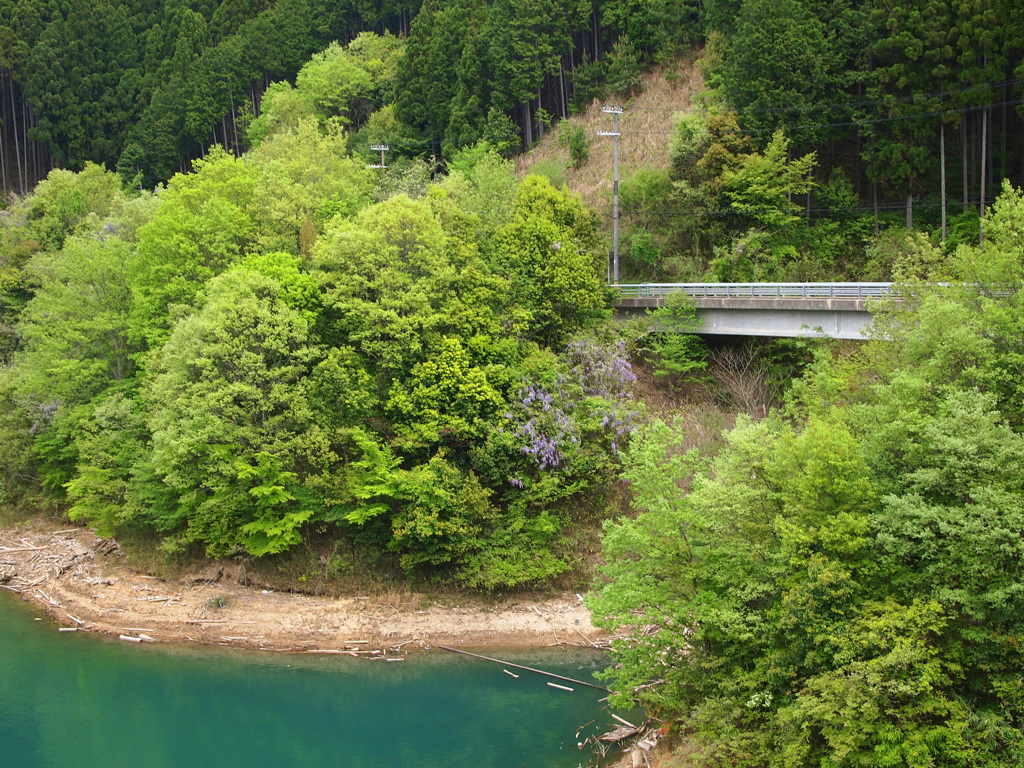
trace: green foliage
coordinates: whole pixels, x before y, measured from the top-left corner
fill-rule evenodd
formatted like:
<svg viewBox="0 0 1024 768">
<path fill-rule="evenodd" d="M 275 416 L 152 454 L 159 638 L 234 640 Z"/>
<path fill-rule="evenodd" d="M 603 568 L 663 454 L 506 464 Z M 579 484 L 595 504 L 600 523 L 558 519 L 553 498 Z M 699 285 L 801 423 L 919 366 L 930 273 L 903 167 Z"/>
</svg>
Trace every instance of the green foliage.
<svg viewBox="0 0 1024 768">
<path fill-rule="evenodd" d="M 604 82 L 607 66 L 607 58 L 594 60 L 585 53 L 572 74 L 572 78 L 574 97 L 573 107 L 577 112 L 585 110 L 593 102 L 604 97 L 605 93 L 605 86 Z"/>
<path fill-rule="evenodd" d="M 604 295 L 596 272 L 597 218 L 576 199 L 539 178 L 518 181 L 512 165 L 485 143 L 452 162 L 449 176 L 432 183 L 433 165 L 401 157 L 379 178 L 347 153 L 347 140 L 338 127 L 311 117 L 277 125 L 243 158 L 217 148 L 155 193 L 127 199 L 114 176 L 95 169 L 53 176 L 48 186 L 1 218 L 6 319 L 12 320 L 12 365 L 0 379 L 3 491 L 5 500 L 38 497 L 108 535 L 159 535 L 164 552 L 203 548 L 208 555 L 262 559 L 295 549 L 314 532 L 374 558 L 396 560 L 412 577 L 433 576 L 488 590 L 540 585 L 571 567 L 575 557 L 564 534 L 574 505 L 601 492 L 632 429 L 631 372 L 622 350 L 575 336 L 603 314 Z M 538 400 L 513 427 L 512 400 L 532 389 L 550 387 L 564 421 L 546 419 Z M 537 460 L 538 441 L 516 429 L 533 419 L 546 437 L 566 437 L 557 467 Z M 186 13 L 179 68 L 189 70 L 203 25 Z M 299 83 L 306 87 L 342 54 L 333 48 L 312 63 Z M 302 89 L 270 91 L 268 116 Z M 377 61 L 376 38 L 360 41 L 362 59 Z M 540 344 L 559 343 L 560 356 Z"/>
<path fill-rule="evenodd" d="M 428 350 L 428 359 L 413 366 L 406 380 L 396 382 L 391 389 L 386 409 L 395 415 L 395 429 L 399 436 L 418 442 L 462 441 L 484 436 L 505 400 L 488 380 L 488 371 L 471 365 L 469 355 L 458 338 L 442 337 L 436 349 Z"/>
<path fill-rule="evenodd" d="M 623 34 L 608 53 L 607 62 L 606 76 L 608 87 L 616 94 L 627 96 L 635 95 L 641 89 L 641 80 L 642 66 L 637 51 L 627 36 Z"/>
<path fill-rule="evenodd" d="M 673 58 L 699 39 L 701 35 L 701 9 L 692 1 L 656 0 L 641 3 L 637 0 L 617 0 L 602 5 L 600 9 L 602 24 L 612 29 L 617 34 L 630 39 L 645 64 L 651 61 L 663 62 Z"/>
<path fill-rule="evenodd" d="M 254 233 L 254 223 L 250 210 L 255 184 L 252 171 L 243 163 L 219 150 L 211 153 L 205 161 L 196 161 L 194 174 L 174 176 L 160 195 L 160 203 L 149 222 L 138 230 L 138 252 L 140 263 L 134 279 L 133 338 L 155 348 L 167 339 L 174 314 L 190 307 L 200 292 L 205 281 L 221 273 L 246 253 Z"/>
<path fill-rule="evenodd" d="M 315 507 L 302 503 L 301 497 L 307 496 L 298 482 L 298 473 L 282 470 L 278 460 L 268 452 L 258 452 L 251 462 L 236 462 L 236 479 L 251 499 L 254 519 L 240 526 L 240 531 L 243 535 L 242 544 L 247 552 L 257 557 L 281 552 L 293 547 L 301 541 L 301 529 L 314 513 Z"/>
<path fill-rule="evenodd" d="M 510 157 L 518 151 L 522 145 L 519 129 L 509 116 L 497 108 L 492 106 L 488 112 L 482 135 L 482 139 L 495 148 L 502 157 Z"/>
<path fill-rule="evenodd" d="M 564 341 L 572 330 L 599 314 L 603 302 L 596 268 L 596 223 L 592 214 L 581 203 L 566 192 L 557 190 L 546 180 L 536 175 L 524 180 L 519 189 L 512 220 L 495 235 L 494 258 L 502 272 L 508 276 L 517 302 L 531 311 L 533 317 L 532 336 L 556 347 Z"/>
<path fill-rule="evenodd" d="M 799 220 L 800 206 L 792 200 L 794 195 L 804 194 L 814 186 L 810 176 L 816 161 L 813 153 L 795 160 L 789 160 L 789 141 L 782 132 L 776 132 L 764 152 L 743 156 L 737 169 L 724 175 L 723 181 L 727 197 L 733 210 L 771 233 L 791 226 Z"/>
<path fill-rule="evenodd" d="M 947 258 L 943 251 L 933 245 L 923 233 L 910 231 L 898 227 L 885 230 L 867 249 L 868 267 L 873 276 L 881 280 L 911 281 L 918 280 L 940 280 L 948 276 Z"/>
<path fill-rule="evenodd" d="M 482 142 L 458 155 L 449 165 L 452 175 L 443 181 L 442 185 L 460 209 L 479 218 L 485 235 L 490 236 L 496 228 L 507 223 L 512 216 L 519 184 L 512 161 L 504 160 L 487 142 Z"/>
<path fill-rule="evenodd" d="M 746 227 L 746 232 L 735 240 L 732 245 L 718 248 L 713 266 L 717 279 L 724 281 L 745 281 L 784 278 L 789 265 L 799 259 L 801 250 L 800 207 L 793 199 L 795 195 L 809 193 L 814 184 L 811 174 L 816 161 L 813 152 L 795 160 L 788 160 L 789 142 L 781 132 L 776 132 L 764 152 L 740 156 L 736 169 L 725 171 L 722 178 L 724 196 L 728 201 L 738 229 Z M 816 245 L 812 240 L 808 246 Z"/>
<path fill-rule="evenodd" d="M 35 238 L 44 249 L 56 251 L 62 247 L 66 238 L 81 230 L 93 230 L 97 228 L 97 223 L 117 213 L 125 202 L 120 180 L 117 176 L 92 163 L 87 163 L 82 171 L 77 173 L 61 169 L 53 169 L 48 176 L 38 184 L 32 196 L 27 200 L 26 211 L 27 224 Z"/>
<path fill-rule="evenodd" d="M 908 279 L 900 303 L 879 309 L 879 337 L 861 357 L 841 362 L 816 349 L 789 346 L 773 353 L 778 365 L 807 371 L 791 391 L 787 422 L 773 413 L 759 423 L 740 418 L 719 454 L 703 468 L 694 454 L 681 451 L 687 436 L 658 422 L 636 432 L 624 463 L 638 516 L 611 524 L 605 534 L 605 578 L 589 601 L 598 620 L 633 635 L 613 650 L 617 665 L 608 674 L 622 695 L 632 691 L 647 707 L 687 729 L 701 757 L 734 765 L 854 765 L 1012 766 L 1022 759 L 1019 635 L 1024 629 L 1022 526 L 1020 396 L 1011 371 L 1020 371 L 1018 291 L 1024 260 L 1019 237 L 1023 195 L 1009 188 L 993 208 L 991 244 L 962 248 L 946 266 L 961 283 L 938 286 Z"/>
<path fill-rule="evenodd" d="M 645 230 L 637 230 L 633 232 L 630 238 L 629 256 L 638 265 L 646 267 L 656 266 L 660 261 L 662 256 L 661 249 L 654 244 L 653 235 Z"/>
<path fill-rule="evenodd" d="M 247 155 L 246 160 L 255 177 L 248 212 L 255 224 L 254 242 L 261 249 L 300 253 L 300 232 L 306 221 L 310 223 L 316 236 L 323 232 L 328 221 L 336 215 L 351 217 L 370 202 L 374 175 L 363 163 L 348 157 L 345 136 L 336 125 L 320 130 L 312 119 L 301 119 L 294 128 L 283 128 Z"/>
<path fill-rule="evenodd" d="M 673 183 L 668 173 L 660 170 L 647 168 L 639 169 L 629 177 L 623 179 L 620 185 L 620 205 L 625 210 L 638 212 L 632 215 L 635 221 L 643 223 L 645 229 L 652 231 L 664 231 L 665 225 L 663 218 L 655 215 L 645 215 L 646 212 L 656 212 L 665 210 L 673 191 Z"/>
<path fill-rule="evenodd" d="M 666 297 L 664 306 L 648 312 L 650 327 L 653 332 L 653 339 L 646 344 L 655 357 L 655 375 L 661 377 L 681 377 L 699 373 L 707 369 L 709 351 L 703 340 L 693 332 L 699 328 L 701 321 L 697 318 L 696 303 L 684 293 L 675 293 Z"/>
<path fill-rule="evenodd" d="M 397 479 L 399 496 L 405 503 L 392 520 L 393 537 L 389 547 L 401 553 L 400 563 L 407 571 L 424 564 L 434 566 L 459 563 L 470 552 L 481 548 L 482 525 L 497 513 L 489 503 L 490 492 L 480 484 L 474 474 L 461 472 L 439 454 L 414 469 L 401 472 Z"/>
<path fill-rule="evenodd" d="M 138 349 L 128 340 L 132 293 L 131 281 L 137 262 L 132 246 L 116 235 L 116 225 L 107 225 L 99 235 L 76 236 L 69 239 L 60 254 L 38 254 L 26 269 L 37 286 L 35 295 L 24 309 L 18 327 L 23 342 L 16 358 L 20 394 L 27 402 L 40 403 L 56 400 L 68 406 L 87 402 L 110 385 L 130 379 L 134 373 L 133 355 Z"/>
<path fill-rule="evenodd" d="M 326 439 L 315 423 L 303 381 L 317 354 L 308 339 L 308 321 L 284 302 L 281 283 L 253 270 L 241 268 L 228 271 L 209 282 L 203 308 L 177 323 L 154 364 L 154 376 L 144 396 L 150 413 L 153 473 L 174 492 L 173 502 L 152 511 L 158 528 L 173 533 L 172 546 L 198 540 L 212 556 L 245 551 L 258 555 L 282 550 L 296 543 L 297 527 L 311 516 L 310 501 L 296 483 L 319 466 Z"/>
<path fill-rule="evenodd" d="M 249 136 L 263 138 L 279 130 L 296 126 L 300 118 L 308 116 L 315 117 L 322 126 L 337 122 L 342 125 L 361 124 L 365 121 L 372 107 L 371 95 L 374 87 L 373 79 L 362 62 L 347 49 L 335 42 L 309 60 L 297 74 L 294 89 L 287 83 L 276 83 L 273 91 L 268 90 L 269 100 L 265 94 L 263 111 Z M 361 51 L 368 47 L 365 37 L 357 43 L 357 49 Z M 375 69 L 385 68 L 383 62 L 377 59 Z M 373 62 L 372 53 L 366 51 L 371 57 L 367 63 Z M 389 90 L 389 85 L 382 84 L 384 90 Z"/>
<path fill-rule="evenodd" d="M 579 168 L 589 159 L 590 147 L 590 141 L 583 126 L 578 125 L 564 130 L 560 134 L 560 139 L 568 148 L 571 161 L 574 168 Z"/>
<path fill-rule="evenodd" d="M 73 520 L 86 522 L 94 526 L 100 535 L 112 536 L 129 525 L 140 529 L 146 521 L 146 512 L 133 481 L 133 472 L 145 456 L 148 437 L 144 414 L 137 399 L 127 393 L 115 391 L 95 404 L 88 419 L 81 424 L 79 437 L 75 440 L 77 451 L 77 466 L 74 476 L 65 485 L 70 505 L 68 516 Z"/>
</svg>

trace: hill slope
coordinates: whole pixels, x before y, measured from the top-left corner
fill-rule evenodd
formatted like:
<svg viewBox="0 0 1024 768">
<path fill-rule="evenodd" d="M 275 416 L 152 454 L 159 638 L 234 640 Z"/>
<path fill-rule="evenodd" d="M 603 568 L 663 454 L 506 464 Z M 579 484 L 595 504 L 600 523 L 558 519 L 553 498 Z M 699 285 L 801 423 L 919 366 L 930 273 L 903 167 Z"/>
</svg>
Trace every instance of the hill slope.
<svg viewBox="0 0 1024 768">
<path fill-rule="evenodd" d="M 690 111 L 695 96 L 703 89 L 703 78 L 694 63 L 696 57 L 653 68 L 642 77 L 642 92 L 625 102 L 610 98 L 604 102 L 596 100 L 582 113 L 558 124 L 529 152 L 517 158 L 517 172 L 521 175 L 536 173 L 548 176 L 556 184 L 565 183 L 571 190 L 580 194 L 588 205 L 610 215 L 613 174 L 612 143 L 611 138 L 598 136 L 597 131 L 612 131 L 612 117 L 601 110 L 606 103 L 622 104 L 625 110 L 620 119 L 620 179 L 625 179 L 640 169 L 667 169 L 670 163 L 670 148 L 676 114 Z M 577 126 L 583 127 L 590 142 L 589 159 L 578 168 L 572 168 L 568 147 L 561 137 Z"/>
</svg>

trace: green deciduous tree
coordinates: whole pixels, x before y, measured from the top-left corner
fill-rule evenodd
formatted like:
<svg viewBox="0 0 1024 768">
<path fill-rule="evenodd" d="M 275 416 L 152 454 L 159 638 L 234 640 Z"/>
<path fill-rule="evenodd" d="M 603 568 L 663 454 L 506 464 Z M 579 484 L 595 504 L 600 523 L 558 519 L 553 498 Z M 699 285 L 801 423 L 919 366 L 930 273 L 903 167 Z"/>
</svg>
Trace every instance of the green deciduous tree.
<svg viewBox="0 0 1024 768">
<path fill-rule="evenodd" d="M 145 393 L 152 436 L 152 474 L 173 491 L 173 499 L 152 513 L 159 529 L 166 531 L 172 546 L 200 542 L 212 556 L 245 552 L 256 555 L 283 551 L 298 543 L 301 528 L 320 508 L 313 494 L 302 486 L 305 476 L 318 474 L 330 447 L 312 412 L 304 380 L 320 354 L 309 340 L 309 322 L 288 302 L 280 281 L 241 265 L 210 281 L 201 309 L 177 323 L 153 364 L 153 378 Z"/>
<path fill-rule="evenodd" d="M 496 234 L 491 260 L 510 278 L 516 302 L 533 313 L 531 333 L 534 338 L 557 347 L 575 330 L 599 315 L 603 304 L 597 267 L 596 223 L 591 213 L 576 199 L 566 192 L 557 190 L 543 177 L 532 176 L 523 181 L 518 192 L 512 220 Z"/>
<path fill-rule="evenodd" d="M 80 235 L 69 239 L 59 254 L 37 256 L 27 269 L 37 286 L 34 298 L 27 305 L 19 323 L 22 345 L 17 362 L 23 396 L 37 403 L 58 401 L 68 406 L 87 402 L 108 387 L 130 379 L 134 374 L 133 354 L 139 350 L 128 338 L 132 299 L 131 280 L 137 261 L 133 247 L 114 234 L 115 225 L 108 225 L 106 230 L 94 235 Z"/>
<path fill-rule="evenodd" d="M 242 257 L 250 246 L 254 228 L 251 205 L 255 182 L 250 167 L 220 150 L 212 152 L 205 161 L 197 161 L 194 174 L 175 176 L 160 194 L 160 203 L 151 220 L 138 230 L 139 267 L 134 280 L 135 303 L 133 308 L 134 338 L 145 341 L 152 349 L 167 339 L 173 314 L 191 306 L 207 280 L 223 271 Z"/>
<path fill-rule="evenodd" d="M 312 118 L 299 120 L 295 127 L 281 130 L 265 140 L 245 157 L 255 176 L 248 214 L 253 218 L 256 230 L 253 238 L 258 249 L 309 254 L 316 239 L 335 214 L 350 217 L 370 202 L 373 174 L 364 164 L 348 156 L 344 134 L 335 126 L 321 131 Z M 301 233 L 308 222 L 306 240 Z"/>
</svg>

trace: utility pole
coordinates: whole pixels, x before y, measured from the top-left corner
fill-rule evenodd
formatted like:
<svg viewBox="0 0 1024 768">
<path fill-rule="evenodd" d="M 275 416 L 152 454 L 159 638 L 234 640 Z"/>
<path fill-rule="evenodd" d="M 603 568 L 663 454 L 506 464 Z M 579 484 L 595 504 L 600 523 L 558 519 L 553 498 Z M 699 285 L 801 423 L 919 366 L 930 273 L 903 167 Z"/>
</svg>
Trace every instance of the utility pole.
<svg viewBox="0 0 1024 768">
<path fill-rule="evenodd" d="M 613 284 L 619 284 L 619 165 L 618 161 L 619 153 L 619 117 L 624 111 L 621 106 L 605 105 L 602 110 L 605 113 L 611 114 L 613 118 L 613 131 L 609 132 L 598 131 L 599 136 L 613 136 L 613 243 L 612 280 Z"/>
<path fill-rule="evenodd" d="M 386 169 L 387 167 L 385 161 L 385 153 L 391 149 L 388 144 L 371 144 L 370 147 L 371 151 L 379 151 L 381 155 L 381 161 L 379 165 L 375 164 L 368 165 L 369 168 L 382 169 Z"/>
</svg>

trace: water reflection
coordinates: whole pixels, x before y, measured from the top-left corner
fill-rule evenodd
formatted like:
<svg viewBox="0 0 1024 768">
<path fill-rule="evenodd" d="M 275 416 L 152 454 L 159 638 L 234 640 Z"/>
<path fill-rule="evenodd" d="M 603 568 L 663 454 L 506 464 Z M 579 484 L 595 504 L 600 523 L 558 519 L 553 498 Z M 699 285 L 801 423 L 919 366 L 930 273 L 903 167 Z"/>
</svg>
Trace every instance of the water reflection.
<svg viewBox="0 0 1024 768">
<path fill-rule="evenodd" d="M 571 693 L 550 688 L 545 677 L 517 670 L 519 680 L 503 673 L 501 666 L 438 651 L 411 655 L 407 661 L 390 663 L 332 656 L 270 654 L 191 646 L 123 645 L 76 633 L 58 633 L 49 621 L 40 621 L 12 595 L 0 594 L 0 740 L 4 765 L 14 768 L 128 766 L 165 767 L 214 766 L 218 768 L 364 766 L 472 768 L 526 766 L 545 768 L 575 767 L 588 757 L 576 749 L 576 733 L 580 725 L 596 720 L 582 736 L 612 723 L 598 690 L 580 687 Z M 491 655 L 588 681 L 605 658 L 587 650 L 541 653 L 487 651 Z"/>
</svg>

